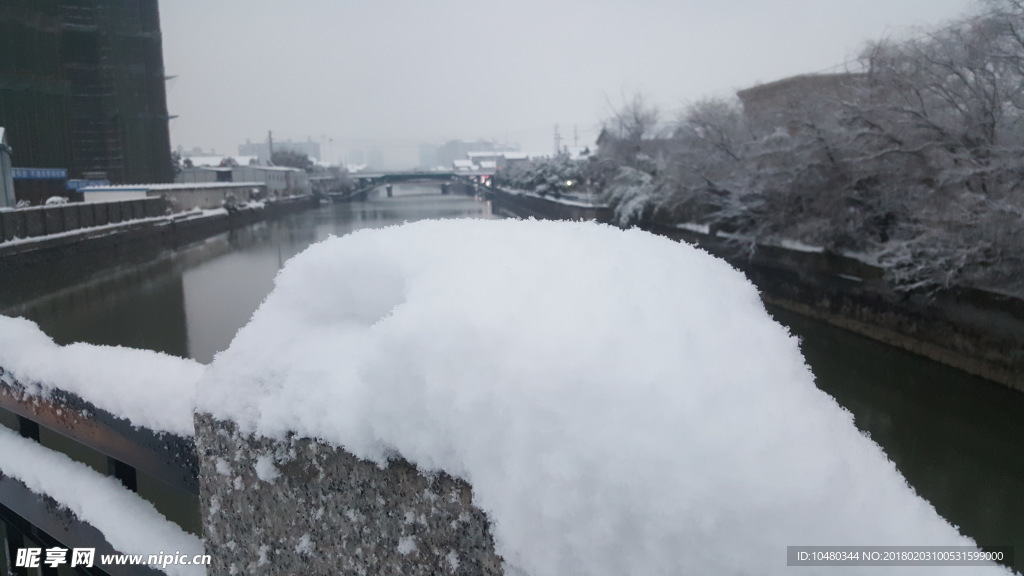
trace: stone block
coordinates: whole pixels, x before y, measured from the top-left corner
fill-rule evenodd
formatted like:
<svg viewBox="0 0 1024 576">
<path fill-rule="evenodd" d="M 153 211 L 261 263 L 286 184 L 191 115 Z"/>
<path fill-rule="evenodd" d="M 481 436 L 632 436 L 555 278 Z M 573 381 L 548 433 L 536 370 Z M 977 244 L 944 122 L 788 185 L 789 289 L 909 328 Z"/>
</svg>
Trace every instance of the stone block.
<svg viewBox="0 0 1024 576">
<path fill-rule="evenodd" d="M 28 208 L 20 211 L 24 220 L 24 237 L 36 237 L 46 234 L 46 227 L 44 217 L 44 210 L 41 208 Z"/>
<path fill-rule="evenodd" d="M 10 240 L 14 238 L 20 238 L 25 237 L 24 217 L 21 211 L 15 211 L 13 210 L 0 212 L 0 221 L 2 221 L 2 240 Z"/>
<path fill-rule="evenodd" d="M 197 451 L 200 456 L 200 488 L 206 550 L 213 558 L 208 575 L 343 574 L 494 576 L 503 574 L 502 559 L 495 553 L 487 517 L 473 505 L 470 485 L 444 474 L 426 476 L 406 461 L 392 461 L 386 469 L 359 459 L 342 449 L 309 438 L 292 438 L 286 441 L 241 434 L 233 424 L 200 414 L 196 417 Z"/>
<path fill-rule="evenodd" d="M 63 206 L 55 206 L 53 207 L 40 208 L 44 218 L 45 234 L 52 234 L 64 232 L 65 228 L 63 216 Z"/>
<path fill-rule="evenodd" d="M 81 227 L 79 215 L 79 206 L 76 204 L 68 204 L 59 208 L 63 222 L 63 231 L 69 231 L 76 230 Z"/>
</svg>

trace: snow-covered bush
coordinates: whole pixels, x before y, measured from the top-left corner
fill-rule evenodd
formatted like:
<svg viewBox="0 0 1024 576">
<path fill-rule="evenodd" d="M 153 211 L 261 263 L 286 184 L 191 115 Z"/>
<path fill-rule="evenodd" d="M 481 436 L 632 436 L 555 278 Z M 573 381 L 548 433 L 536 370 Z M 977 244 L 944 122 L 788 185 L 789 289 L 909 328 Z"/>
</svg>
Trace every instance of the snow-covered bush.
<svg viewBox="0 0 1024 576">
<path fill-rule="evenodd" d="M 589 161 L 573 159 L 564 153 L 552 157 L 536 158 L 516 163 L 502 170 L 495 178 L 498 186 L 546 195 L 559 196 L 563 194 L 582 189 L 587 186 Z"/>
<path fill-rule="evenodd" d="M 621 227 L 627 227 L 641 222 L 654 205 L 654 181 L 651 175 L 645 172 L 624 166 L 605 188 L 604 199 L 613 210 L 615 223 Z"/>
</svg>

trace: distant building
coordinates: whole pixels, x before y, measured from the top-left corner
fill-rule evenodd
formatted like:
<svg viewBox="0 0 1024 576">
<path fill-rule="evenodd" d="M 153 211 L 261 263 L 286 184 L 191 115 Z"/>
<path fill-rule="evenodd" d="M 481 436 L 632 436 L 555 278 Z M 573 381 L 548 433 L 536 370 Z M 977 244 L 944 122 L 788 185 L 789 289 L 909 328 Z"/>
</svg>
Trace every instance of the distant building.
<svg viewBox="0 0 1024 576">
<path fill-rule="evenodd" d="M 304 171 L 295 168 L 270 166 L 247 165 L 243 166 L 224 167 L 202 166 L 183 169 L 176 177 L 176 182 L 182 184 L 203 184 L 241 182 L 253 182 L 260 183 L 270 195 L 302 195 L 311 193 L 311 187 L 308 174 Z"/>
<path fill-rule="evenodd" d="M 105 179 L 115 182 L 169 182 L 173 179 L 159 14 L 157 0 L 84 0 L 76 1 L 2 0 L 0 4 L 0 125 L 6 126 L 14 166 L 35 169 L 65 169 L 70 179 Z"/>
<path fill-rule="evenodd" d="M 239 165 L 257 165 L 261 163 L 257 156 L 233 156 L 215 155 L 190 156 L 182 160 L 194 167 L 224 167 L 232 164 Z"/>
<path fill-rule="evenodd" d="M 237 166 L 232 168 L 232 181 L 259 182 L 265 184 L 267 193 L 271 195 L 298 195 L 311 193 L 311 187 L 306 171 L 295 168 L 272 166 Z"/>
<path fill-rule="evenodd" d="M 842 111 L 843 103 L 859 99 L 862 89 L 866 87 L 867 75 L 858 73 L 842 73 L 838 74 L 812 74 L 795 76 L 741 90 L 736 93 L 743 105 L 744 113 L 754 127 L 767 132 L 781 127 L 791 131 L 796 127 L 790 125 L 790 118 L 814 115 L 834 116 Z"/>
<path fill-rule="evenodd" d="M 244 202 L 266 196 L 263 183 L 255 182 L 216 183 L 140 184 L 83 188 L 82 193 L 86 202 L 106 202 L 139 199 L 153 197 L 165 197 L 177 211 L 220 208 L 227 203 Z"/>
<path fill-rule="evenodd" d="M 318 162 L 322 160 L 321 145 L 310 138 L 303 142 L 302 141 L 296 142 L 291 140 L 273 141 L 273 148 L 275 152 L 286 150 L 303 154 Z M 270 146 L 268 141 L 254 142 L 247 140 L 245 144 L 240 144 L 238 148 L 239 155 L 244 156 L 252 156 L 257 157 L 266 162 L 271 161 Z"/>
<path fill-rule="evenodd" d="M 502 152 L 497 159 L 496 168 L 500 170 L 522 163 L 528 162 L 531 158 L 529 154 L 522 152 Z"/>
<path fill-rule="evenodd" d="M 469 158 L 471 153 L 476 155 L 485 156 L 489 156 L 487 160 L 496 160 L 497 154 L 506 151 L 514 151 L 514 147 L 490 141 L 479 140 L 472 142 L 467 142 L 460 140 L 450 140 L 437 148 L 437 165 L 451 166 L 454 161 Z"/>
</svg>

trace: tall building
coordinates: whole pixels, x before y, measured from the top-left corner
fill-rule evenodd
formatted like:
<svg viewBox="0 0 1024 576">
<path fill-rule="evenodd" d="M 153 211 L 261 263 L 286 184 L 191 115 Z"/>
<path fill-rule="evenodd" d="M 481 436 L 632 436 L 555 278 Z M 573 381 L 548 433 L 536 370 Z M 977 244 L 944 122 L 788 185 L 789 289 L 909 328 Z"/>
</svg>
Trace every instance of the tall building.
<svg viewBox="0 0 1024 576">
<path fill-rule="evenodd" d="M 0 125 L 5 126 L 14 166 L 29 168 L 65 168 L 70 178 L 107 179 L 114 183 L 159 183 L 173 180 L 159 14 L 157 0 L 1 0 L 0 11 Z"/>
</svg>

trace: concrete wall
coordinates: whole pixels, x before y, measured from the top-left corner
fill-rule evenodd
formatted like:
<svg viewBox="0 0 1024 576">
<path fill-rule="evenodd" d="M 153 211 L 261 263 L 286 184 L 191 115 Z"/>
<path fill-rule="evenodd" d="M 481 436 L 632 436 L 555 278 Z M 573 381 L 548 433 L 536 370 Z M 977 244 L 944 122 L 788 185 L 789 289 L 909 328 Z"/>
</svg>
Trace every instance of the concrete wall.
<svg viewBox="0 0 1024 576">
<path fill-rule="evenodd" d="M 302 437 L 283 441 L 240 434 L 233 424 L 197 414 L 196 421 L 197 452 L 202 455 L 200 467 L 200 489 L 206 551 L 213 559 L 209 575 L 348 574 L 420 576 L 437 575 L 482 576 L 503 574 L 501 559 L 495 554 L 485 514 L 471 505 L 471 489 L 466 483 L 443 474 L 427 477 L 406 462 L 393 462 L 384 470 L 338 448 Z M 271 460 L 278 476 L 272 479 L 255 471 L 260 457 Z"/>
<path fill-rule="evenodd" d="M 780 247 L 759 245 L 753 255 L 737 249 L 720 237 L 650 224 L 648 230 L 675 239 L 698 245 L 709 252 L 726 260 L 744 272 L 759 289 L 764 301 L 815 318 L 1024 392 L 1024 299 L 973 288 L 963 288 L 935 295 L 907 294 L 894 291 L 884 279 L 884 269 L 842 255 L 788 249 Z"/>
<path fill-rule="evenodd" d="M 183 168 L 181 172 L 176 175 L 175 182 L 180 183 L 210 183 L 218 181 L 218 172 L 214 170 L 203 168 Z"/>
<path fill-rule="evenodd" d="M 34 207 L 0 212 L 0 243 L 17 238 L 30 238 L 72 231 L 88 227 L 164 215 L 166 208 L 165 201 L 157 198 L 149 199 L 139 199 L 100 203 L 77 203 L 39 207 Z"/>
<path fill-rule="evenodd" d="M 117 228 L 116 233 L 106 230 L 42 239 L 23 243 L 0 243 L 0 292 L 24 291 L 28 294 L 34 293 L 34 284 L 28 277 L 46 279 L 57 274 L 71 279 L 91 274 L 105 267 L 133 262 L 146 262 L 164 250 L 176 249 L 191 243 L 263 220 L 320 206 L 317 200 L 306 197 L 269 203 L 262 209 L 245 209 L 233 213 L 193 218 L 147 220 Z M 162 216 L 164 203 L 158 198 L 128 203 L 71 205 L 82 208 L 93 207 L 92 217 L 96 226 L 134 217 L 140 203 L 147 209 L 160 208 Z M 25 210 L 0 211 L 0 235 L 24 237 Z M 80 221 L 84 221 L 84 212 L 79 212 Z"/>
<path fill-rule="evenodd" d="M 292 195 L 307 194 L 311 192 L 307 173 L 301 170 L 291 168 L 258 166 L 237 166 L 232 169 L 232 181 L 237 182 L 261 182 L 265 184 L 267 192 L 271 195 Z"/>
<path fill-rule="evenodd" d="M 496 211 L 520 217 L 532 217 L 540 219 L 593 220 L 603 223 L 607 223 L 611 221 L 613 213 L 611 209 L 605 206 L 578 206 L 560 203 L 552 200 L 510 193 L 497 189 L 487 189 L 488 198 L 492 201 Z"/>
</svg>

